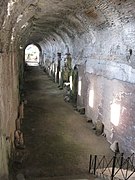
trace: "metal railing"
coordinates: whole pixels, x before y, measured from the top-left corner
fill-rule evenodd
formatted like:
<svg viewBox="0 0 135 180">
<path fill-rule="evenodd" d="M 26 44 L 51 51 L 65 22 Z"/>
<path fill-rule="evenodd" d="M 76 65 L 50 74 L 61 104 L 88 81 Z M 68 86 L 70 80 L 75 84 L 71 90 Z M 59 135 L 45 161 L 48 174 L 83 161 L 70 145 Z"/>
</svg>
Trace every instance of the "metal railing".
<svg viewBox="0 0 135 180">
<path fill-rule="evenodd" d="M 115 179 L 126 180 L 130 180 L 131 176 L 133 176 L 134 172 L 135 172 L 134 159 L 135 157 L 133 153 L 130 157 L 126 158 L 124 158 L 124 154 L 118 154 L 114 153 L 116 154 L 112 157 L 96 155 L 90 155 L 89 166 L 89 173 L 96 175 L 100 176 L 99 175 L 103 177 L 106 176 L 110 177 L 109 179 L 113 180 Z M 134 178 L 135 180 L 135 176 L 134 174 Z"/>
</svg>

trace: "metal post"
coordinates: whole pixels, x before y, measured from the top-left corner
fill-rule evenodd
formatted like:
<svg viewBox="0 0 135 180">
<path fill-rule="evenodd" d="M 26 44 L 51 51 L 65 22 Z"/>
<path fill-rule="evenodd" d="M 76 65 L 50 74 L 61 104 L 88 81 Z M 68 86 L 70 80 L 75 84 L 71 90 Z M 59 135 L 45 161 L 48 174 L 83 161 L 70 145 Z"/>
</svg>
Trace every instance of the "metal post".
<svg viewBox="0 0 135 180">
<path fill-rule="evenodd" d="M 124 153 L 121 153 L 120 165 L 120 169 L 122 169 L 123 164 L 123 160 L 124 158 L 123 157 Z"/>
<path fill-rule="evenodd" d="M 127 160 L 127 164 L 126 171 L 126 175 L 125 176 L 127 180 L 128 171 L 129 167 L 129 163 L 130 157 L 128 157 Z"/>
<path fill-rule="evenodd" d="M 97 159 L 97 155 L 95 155 L 94 160 L 94 176 L 96 173 L 96 167 Z"/>
<path fill-rule="evenodd" d="M 111 180 L 113 180 L 114 176 L 115 169 L 116 159 L 116 153 L 115 156 L 113 158 L 113 164 L 112 169 Z"/>
<path fill-rule="evenodd" d="M 89 172 L 90 174 L 92 163 L 92 155 L 90 155 L 89 168 Z"/>
<path fill-rule="evenodd" d="M 132 159 L 130 158 L 132 166 L 133 168 L 134 166 L 134 152 L 132 155 Z"/>
</svg>

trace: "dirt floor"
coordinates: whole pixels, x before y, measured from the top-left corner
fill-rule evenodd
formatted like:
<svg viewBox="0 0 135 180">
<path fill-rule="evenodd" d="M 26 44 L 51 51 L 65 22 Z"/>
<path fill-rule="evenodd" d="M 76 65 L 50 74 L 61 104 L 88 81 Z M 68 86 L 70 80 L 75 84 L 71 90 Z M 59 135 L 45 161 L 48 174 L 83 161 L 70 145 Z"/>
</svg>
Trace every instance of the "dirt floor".
<svg viewBox="0 0 135 180">
<path fill-rule="evenodd" d="M 59 90 L 57 86 L 47 74 L 39 67 L 28 67 L 26 74 L 25 85 L 25 97 L 28 102 L 25 106 L 25 117 L 23 121 L 23 125 L 22 130 L 23 130 L 27 153 L 27 158 L 22 165 L 18 172 L 22 172 L 26 177 L 26 179 L 30 179 L 32 180 L 37 177 L 39 180 L 43 177 L 54 177 L 61 176 L 76 175 L 88 173 L 89 157 L 90 154 L 97 154 L 101 155 L 103 154 L 107 155 L 112 156 L 113 154 L 109 147 L 110 146 L 104 137 L 95 135 L 94 130 L 92 130 L 92 124 L 88 123 L 84 115 L 80 115 L 77 111 L 75 111 L 72 105 L 68 103 L 64 102 L 63 95 L 63 90 Z"/>
</svg>

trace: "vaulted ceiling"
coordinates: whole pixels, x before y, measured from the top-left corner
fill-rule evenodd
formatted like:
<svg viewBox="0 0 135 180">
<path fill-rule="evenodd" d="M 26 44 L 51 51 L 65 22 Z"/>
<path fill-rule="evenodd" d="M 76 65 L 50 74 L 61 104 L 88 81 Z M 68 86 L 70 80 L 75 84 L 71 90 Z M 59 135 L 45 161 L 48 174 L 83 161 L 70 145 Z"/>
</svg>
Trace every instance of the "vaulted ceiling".
<svg viewBox="0 0 135 180">
<path fill-rule="evenodd" d="M 0 12 L 1 36 L 0 38 L 2 42 L 5 41 L 9 42 L 10 38 L 12 42 L 15 39 L 17 43 L 25 45 L 31 43 L 40 42 L 42 41 L 46 43 L 51 40 L 49 39 L 56 41 L 58 38 L 64 41 L 68 38 L 72 40 L 78 36 L 78 37 L 84 32 L 88 32 L 90 28 L 98 30 L 105 28 L 120 26 L 134 20 L 135 16 L 135 0 L 2 0 L 0 3 Z"/>
</svg>

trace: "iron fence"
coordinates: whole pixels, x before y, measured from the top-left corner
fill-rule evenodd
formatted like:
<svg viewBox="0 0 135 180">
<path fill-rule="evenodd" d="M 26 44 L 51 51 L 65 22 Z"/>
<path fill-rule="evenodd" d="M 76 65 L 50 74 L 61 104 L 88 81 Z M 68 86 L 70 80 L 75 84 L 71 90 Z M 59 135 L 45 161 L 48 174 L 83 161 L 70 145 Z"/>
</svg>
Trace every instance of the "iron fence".
<svg viewBox="0 0 135 180">
<path fill-rule="evenodd" d="M 113 180 L 116 179 L 125 180 L 129 180 L 134 177 L 135 180 L 135 176 L 134 174 L 135 170 L 134 161 L 134 155 L 133 153 L 130 157 L 124 158 L 124 154 L 118 154 L 114 153 L 116 154 L 112 157 L 96 155 L 90 155 L 89 166 L 89 173 L 91 173 L 95 175 L 106 176 L 110 177 L 109 179 Z"/>
</svg>

